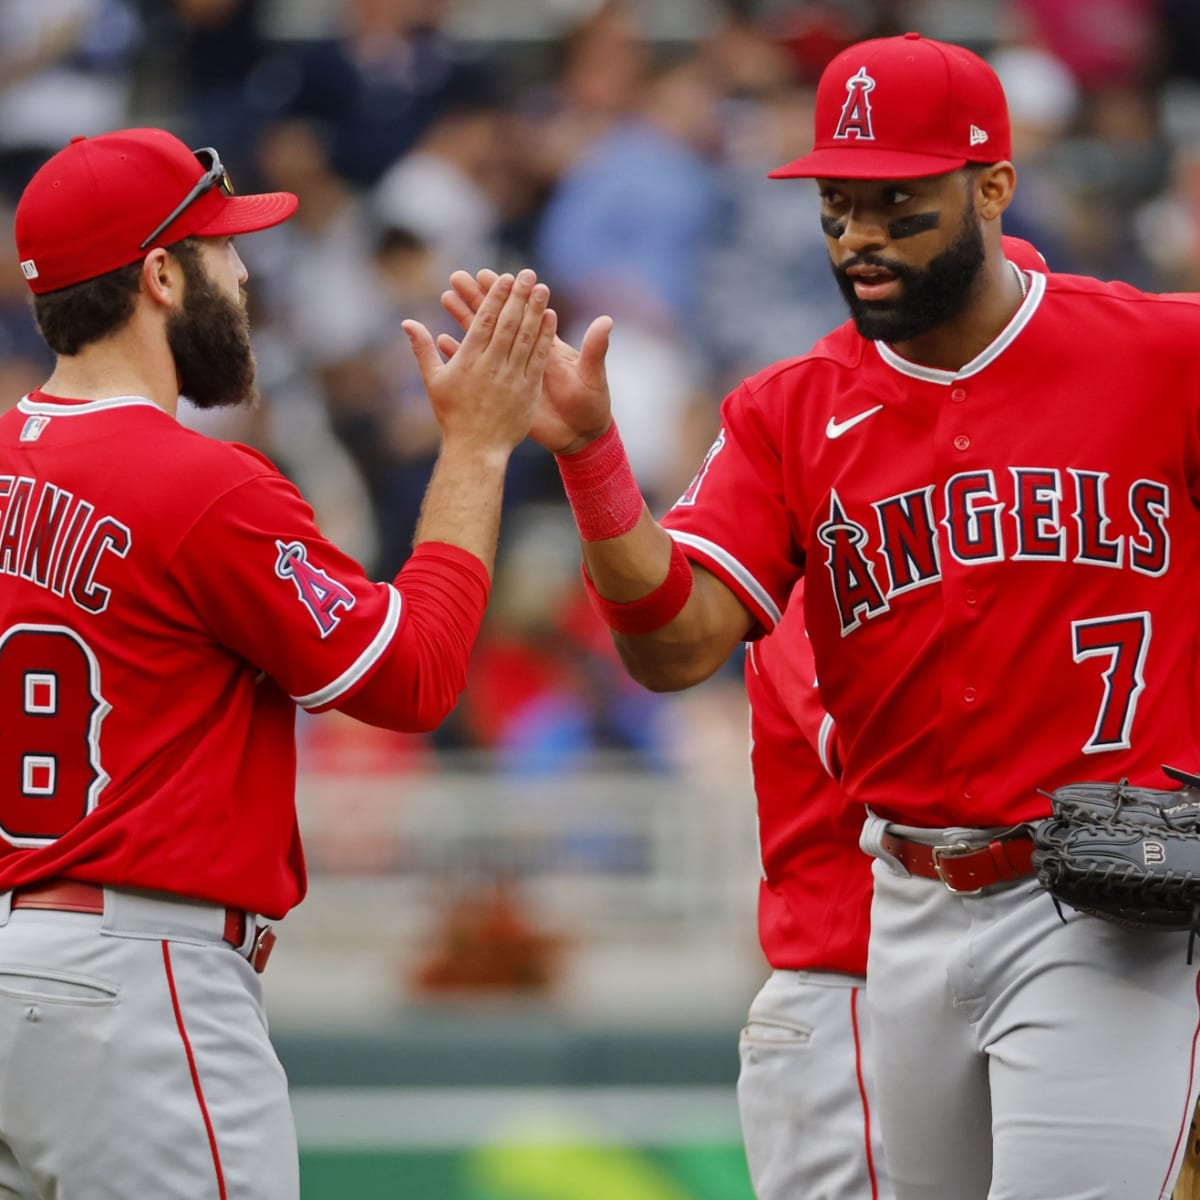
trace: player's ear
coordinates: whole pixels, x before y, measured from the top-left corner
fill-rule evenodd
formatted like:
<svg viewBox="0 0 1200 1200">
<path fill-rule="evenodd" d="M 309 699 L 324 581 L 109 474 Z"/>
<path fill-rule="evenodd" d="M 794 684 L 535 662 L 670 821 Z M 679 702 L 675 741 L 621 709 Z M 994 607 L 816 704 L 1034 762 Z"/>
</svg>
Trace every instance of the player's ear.
<svg viewBox="0 0 1200 1200">
<path fill-rule="evenodd" d="M 141 288 L 154 303 L 169 307 L 182 297 L 182 272 L 174 258 L 164 248 L 156 248 L 148 253 L 143 261 L 140 276 Z"/>
<path fill-rule="evenodd" d="M 1011 202 L 1015 191 L 1017 176 L 1015 167 L 1008 161 L 1000 161 L 977 169 L 973 183 L 976 206 L 981 218 L 994 221 L 1005 211 Z"/>
</svg>

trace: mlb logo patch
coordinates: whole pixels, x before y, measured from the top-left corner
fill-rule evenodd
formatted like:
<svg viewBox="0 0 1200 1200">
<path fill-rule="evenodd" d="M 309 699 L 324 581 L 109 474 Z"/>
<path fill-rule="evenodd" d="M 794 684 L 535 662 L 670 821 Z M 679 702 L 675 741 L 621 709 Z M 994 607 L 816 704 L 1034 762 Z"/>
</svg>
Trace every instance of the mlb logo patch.
<svg viewBox="0 0 1200 1200">
<path fill-rule="evenodd" d="M 35 415 L 27 418 L 20 435 L 20 442 L 31 442 L 37 440 L 50 422 L 50 418 L 43 415 Z"/>
<path fill-rule="evenodd" d="M 20 267 L 24 277 L 28 280 L 33 280 L 37 278 L 39 274 L 36 266 L 34 260 L 21 260 Z"/>
</svg>

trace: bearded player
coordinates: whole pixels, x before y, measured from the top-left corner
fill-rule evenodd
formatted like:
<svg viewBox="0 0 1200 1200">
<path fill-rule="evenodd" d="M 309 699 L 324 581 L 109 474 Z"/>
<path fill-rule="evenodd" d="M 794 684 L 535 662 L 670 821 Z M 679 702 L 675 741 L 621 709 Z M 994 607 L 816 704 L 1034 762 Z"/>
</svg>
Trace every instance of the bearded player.
<svg viewBox="0 0 1200 1200">
<path fill-rule="evenodd" d="M 191 433 L 174 420 L 180 392 L 204 407 L 252 400 L 255 368 L 240 290 L 248 278 L 233 238 L 287 220 L 297 205 L 291 194 L 236 196 L 214 149 L 193 152 L 166 131 L 139 128 L 73 141 L 36 172 L 16 208 L 15 241 L 43 336 L 58 358 L 51 378 L 0 419 L 0 968 L 0 1194 L 15 1196 L 295 1199 L 299 1193 L 296 1139 L 283 1072 L 267 1036 L 259 977 L 273 938 L 261 920 L 281 917 L 303 898 L 307 881 L 294 804 L 296 710 L 337 709 L 378 726 L 413 731 L 433 729 L 456 701 L 489 591 L 506 461 L 527 430 L 555 323 L 531 271 L 497 280 L 453 364 L 443 364 L 425 327 L 405 323 L 443 435 L 412 555 L 394 581 L 378 583 L 321 534 L 298 491 L 259 453 Z"/>
<path fill-rule="evenodd" d="M 587 586 L 632 676 L 656 691 L 683 689 L 710 676 L 739 641 L 772 630 L 801 574 L 822 702 L 838 723 L 846 793 L 868 808 L 862 844 L 875 858 L 868 978 L 875 1078 L 889 1173 L 899 1200 L 1122 1200 L 1171 1194 L 1196 1097 L 1197 969 L 1187 963 L 1187 934 L 1139 932 L 1065 909 L 1033 886 L 1031 825 L 1049 814 L 1046 790 L 1087 779 L 1162 787 L 1161 764 L 1200 767 L 1200 703 L 1190 668 L 1200 628 L 1193 587 L 1200 556 L 1200 307 L 1187 298 L 1147 296 L 1123 284 L 1014 270 L 1001 250 L 1001 219 L 1016 189 L 1005 95 L 993 71 L 970 51 L 913 34 L 856 44 L 830 61 L 817 88 L 814 150 L 774 174 L 818 181 L 823 232 L 852 319 L 808 352 L 748 378 L 722 404 L 722 429 L 691 487 L 660 524 L 646 510 L 615 428 L 603 367 L 611 321 L 599 317 L 574 352 L 551 359 L 533 435 L 555 453 L 581 537 Z"/>
</svg>

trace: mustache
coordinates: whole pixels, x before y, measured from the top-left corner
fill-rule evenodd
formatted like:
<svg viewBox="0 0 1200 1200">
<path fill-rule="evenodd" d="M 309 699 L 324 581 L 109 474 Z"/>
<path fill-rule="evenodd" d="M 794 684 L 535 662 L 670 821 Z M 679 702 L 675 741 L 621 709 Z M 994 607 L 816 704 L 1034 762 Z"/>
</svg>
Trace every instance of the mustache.
<svg viewBox="0 0 1200 1200">
<path fill-rule="evenodd" d="M 912 268 L 905 264 L 874 254 L 858 255 L 842 263 L 833 264 L 834 273 L 840 279 L 849 283 L 848 272 L 853 269 L 863 267 L 869 267 L 888 271 L 902 279 L 910 279 L 914 273 Z"/>
</svg>

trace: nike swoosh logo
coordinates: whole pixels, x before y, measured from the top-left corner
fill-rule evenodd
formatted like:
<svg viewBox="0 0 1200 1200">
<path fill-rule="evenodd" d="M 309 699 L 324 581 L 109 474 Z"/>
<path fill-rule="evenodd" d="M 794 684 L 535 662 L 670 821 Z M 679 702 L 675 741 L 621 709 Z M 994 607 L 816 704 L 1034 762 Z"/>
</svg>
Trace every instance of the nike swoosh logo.
<svg viewBox="0 0 1200 1200">
<path fill-rule="evenodd" d="M 852 428 L 876 413 L 882 410 L 884 406 L 879 404 L 852 417 L 842 422 L 838 422 L 836 418 L 831 417 L 826 428 L 826 434 L 829 439 L 836 439 Z"/>
</svg>

